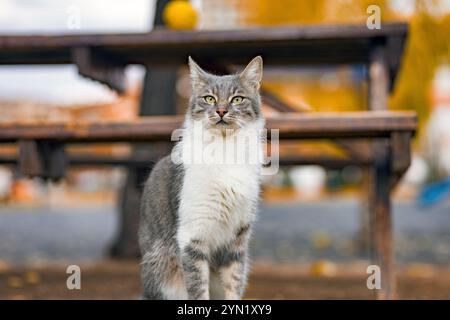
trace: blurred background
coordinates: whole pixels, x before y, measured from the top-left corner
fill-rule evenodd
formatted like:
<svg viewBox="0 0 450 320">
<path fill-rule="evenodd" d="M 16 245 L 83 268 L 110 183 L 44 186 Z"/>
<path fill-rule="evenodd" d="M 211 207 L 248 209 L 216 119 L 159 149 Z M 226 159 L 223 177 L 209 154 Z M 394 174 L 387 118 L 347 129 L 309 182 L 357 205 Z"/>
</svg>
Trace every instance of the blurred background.
<svg viewBox="0 0 450 320">
<path fill-rule="evenodd" d="M 246 0 L 195 0 L 190 3 L 197 14 L 195 30 L 230 29 L 288 25 L 366 23 L 368 5 L 375 4 L 381 7 L 381 22 L 406 22 L 409 26 L 409 33 L 395 85 L 389 99 L 389 109 L 417 111 L 419 118 L 419 128 L 414 140 L 412 165 L 393 193 L 395 244 L 401 298 L 450 298 L 450 0 Z M 22 177 L 14 166 L 0 164 L 0 299 L 54 298 L 136 298 L 139 294 L 138 259 L 115 260 L 113 244 L 120 234 L 118 207 L 121 189 L 126 179 L 126 168 L 96 167 L 71 168 L 65 179 L 57 183 Z M 356 165 L 333 171 L 317 166 L 283 166 L 276 176 L 265 177 L 260 216 L 255 228 L 251 249 L 254 266 L 248 298 L 358 298 L 368 296 L 365 281 L 368 256 L 362 233 L 361 201 L 364 172 Z M 79 76 L 75 66 L 0 66 L 0 121 L 27 120 L 131 120 L 139 117 L 139 104 L 145 71 L 142 66 L 129 66 L 126 71 L 127 91 L 121 96 L 102 85 Z M 0 35 L 150 32 L 154 23 L 155 1 L 59 0 L 3 0 L 0 4 Z M 276 96 L 302 112 L 354 111 L 367 109 L 366 69 L 356 65 L 341 67 L 311 67 L 269 68 L 265 70 L 264 87 Z M 283 146 L 285 154 L 339 155 L 340 149 L 330 142 L 315 141 L 290 143 Z M 132 150 L 128 144 L 98 144 L 91 146 L 70 146 L 69 153 L 127 156 Z M 65 285 L 65 268 L 70 264 L 82 265 L 86 275 L 81 292 L 68 291 Z M 190 94 L 186 68 L 180 68 L 176 82 L 177 108 L 181 113 Z M 18 155 L 16 146 L 1 144 L 0 158 Z M 67 22 L 74 15 L 79 18 L 78 23 Z M 265 106 L 265 114 L 276 112 Z"/>
</svg>

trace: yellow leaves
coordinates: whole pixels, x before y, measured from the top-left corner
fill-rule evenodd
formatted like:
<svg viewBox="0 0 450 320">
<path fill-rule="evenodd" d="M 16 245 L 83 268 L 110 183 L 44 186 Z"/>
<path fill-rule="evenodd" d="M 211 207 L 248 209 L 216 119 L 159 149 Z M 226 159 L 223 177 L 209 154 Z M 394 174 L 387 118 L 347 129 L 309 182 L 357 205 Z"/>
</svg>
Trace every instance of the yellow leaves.
<svg viewBox="0 0 450 320">
<path fill-rule="evenodd" d="M 18 276 L 11 276 L 7 278 L 7 286 L 11 288 L 22 288 L 24 283 L 22 278 Z"/>
<path fill-rule="evenodd" d="M 327 2 L 323 0 L 307 1 L 290 0 L 278 1 L 268 1 L 252 0 L 253 7 L 255 7 L 256 19 L 261 23 L 267 25 L 292 24 L 307 23 L 314 23 L 323 18 L 324 8 L 324 3 Z"/>
<path fill-rule="evenodd" d="M 394 93 L 390 101 L 390 107 L 393 109 L 404 109 L 415 110 L 419 116 L 419 126 L 422 127 L 429 115 L 431 107 L 430 91 L 432 82 L 436 68 L 442 63 L 450 63 L 450 16 L 440 19 L 432 16 L 424 12 L 419 12 L 416 16 L 411 19 L 409 35 L 395 89 Z"/>
<path fill-rule="evenodd" d="M 352 75 L 352 71 L 348 68 L 339 68 L 334 70 L 324 71 L 322 75 L 318 74 L 309 75 L 308 79 L 305 77 L 290 75 L 273 77 L 267 76 L 264 83 L 264 88 L 284 101 L 297 110 L 302 111 L 312 111 L 316 112 L 333 111 L 354 111 L 363 110 L 366 106 L 366 99 L 364 99 L 364 88 L 361 86 L 356 86 L 349 80 Z"/>
<path fill-rule="evenodd" d="M 41 277 L 38 272 L 32 271 L 27 271 L 22 275 L 11 275 L 7 277 L 6 281 L 6 285 L 10 288 L 17 289 L 22 288 L 26 285 L 36 285 L 40 283 L 41 283 Z"/>
<path fill-rule="evenodd" d="M 319 277 L 332 277 L 336 276 L 337 272 L 337 268 L 335 264 L 331 262 L 324 260 L 320 260 L 315 262 L 314 262 L 311 267 L 310 272 L 312 275 Z"/>
<path fill-rule="evenodd" d="M 435 273 L 435 269 L 432 265 L 419 263 L 414 263 L 408 266 L 407 266 L 405 270 L 405 274 L 409 277 L 418 279 L 422 279 L 433 278 L 433 277 Z"/>
<path fill-rule="evenodd" d="M 369 5 L 378 5 L 383 13 L 381 17 L 383 21 L 395 19 L 395 14 L 390 10 L 388 5 L 387 0 L 317 0 L 313 1 L 309 0 L 284 0 L 280 1 L 262 0 L 247 0 L 245 8 L 238 8 L 241 10 L 251 10 L 252 15 L 248 15 L 248 23 L 253 23 L 267 25 L 311 24 L 324 23 L 358 23 L 365 22 L 367 18 L 367 14 L 366 10 Z"/>
<path fill-rule="evenodd" d="M 39 274 L 37 272 L 33 271 L 27 271 L 24 276 L 25 280 L 28 284 L 32 284 L 33 285 L 38 284 L 41 282 L 41 278 Z"/>
<path fill-rule="evenodd" d="M 328 24 L 349 23 L 365 23 L 367 18 L 367 6 L 372 5 L 380 6 L 382 14 L 381 18 L 383 22 L 409 19 L 410 31 L 401 64 L 401 68 L 396 80 L 395 89 L 389 101 L 389 108 L 394 109 L 402 109 L 415 110 L 419 116 L 419 128 L 423 126 L 431 110 L 430 89 L 436 67 L 443 63 L 450 63 L 450 15 L 444 10 L 440 1 L 424 0 L 416 0 L 416 11 L 411 17 L 403 16 L 401 12 L 392 10 L 388 0 L 285 0 L 281 1 L 261 0 L 249 0 L 244 7 L 239 7 L 239 12 L 245 17 L 248 24 L 269 25 L 278 25 L 324 23 Z M 337 110 L 357 110 L 365 107 L 360 94 L 355 88 L 351 88 L 352 92 L 341 86 L 339 91 L 322 94 L 327 88 L 309 88 L 309 84 L 291 84 L 289 89 L 277 88 L 272 92 L 281 95 L 283 99 L 288 100 L 301 111 L 303 105 L 311 106 L 314 111 Z M 280 82 L 279 87 L 289 85 Z M 270 86 L 276 87 L 275 83 Z"/>
</svg>

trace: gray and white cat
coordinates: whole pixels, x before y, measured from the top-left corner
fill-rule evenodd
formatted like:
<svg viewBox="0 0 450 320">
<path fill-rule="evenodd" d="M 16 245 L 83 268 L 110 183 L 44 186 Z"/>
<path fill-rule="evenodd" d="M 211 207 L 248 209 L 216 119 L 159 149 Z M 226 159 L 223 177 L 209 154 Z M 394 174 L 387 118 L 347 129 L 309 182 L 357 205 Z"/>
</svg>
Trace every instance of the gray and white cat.
<svg viewBox="0 0 450 320">
<path fill-rule="evenodd" d="M 262 139 L 260 133 L 264 126 L 259 91 L 262 75 L 262 57 L 255 57 L 240 74 L 220 76 L 213 75 L 204 71 L 189 57 L 189 63 L 192 87 L 192 93 L 185 119 L 182 139 L 174 148 L 172 155 L 164 158 L 156 164 L 145 185 L 142 198 L 139 239 L 142 256 L 141 273 L 144 299 L 241 299 L 246 285 L 248 266 L 248 243 L 257 208 L 260 189 L 261 161 L 228 161 L 262 150 Z M 208 161 L 188 161 L 205 151 L 213 155 Z M 246 141 L 231 148 L 223 148 L 228 142 Z M 227 162 L 220 161 L 218 155 L 226 156 Z"/>
</svg>

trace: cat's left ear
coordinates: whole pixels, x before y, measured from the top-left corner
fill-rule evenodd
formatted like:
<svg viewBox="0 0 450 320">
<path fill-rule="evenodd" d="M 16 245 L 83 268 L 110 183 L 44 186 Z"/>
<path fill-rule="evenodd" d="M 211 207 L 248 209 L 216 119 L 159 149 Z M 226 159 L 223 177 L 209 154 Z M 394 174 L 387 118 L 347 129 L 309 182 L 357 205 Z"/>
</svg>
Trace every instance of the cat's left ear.
<svg viewBox="0 0 450 320">
<path fill-rule="evenodd" d="M 243 72 L 239 76 L 242 82 L 247 83 L 254 87 L 257 91 L 258 90 L 261 84 L 263 73 L 263 61 L 261 56 L 257 56 L 247 65 Z"/>
<path fill-rule="evenodd" d="M 188 61 L 191 81 L 193 88 L 195 88 L 202 85 L 206 83 L 208 77 L 208 73 L 201 68 L 189 55 Z"/>
</svg>

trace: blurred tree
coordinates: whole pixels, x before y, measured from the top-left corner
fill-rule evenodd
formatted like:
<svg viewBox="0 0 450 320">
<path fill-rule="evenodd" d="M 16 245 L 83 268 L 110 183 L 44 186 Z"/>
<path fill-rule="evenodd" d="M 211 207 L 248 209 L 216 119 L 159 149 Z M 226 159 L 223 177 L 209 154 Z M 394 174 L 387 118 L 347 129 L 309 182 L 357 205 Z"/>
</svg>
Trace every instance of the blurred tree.
<svg viewBox="0 0 450 320">
<path fill-rule="evenodd" d="M 416 0 L 416 12 L 410 21 L 410 32 L 408 42 L 403 59 L 401 68 L 394 93 L 390 101 L 390 107 L 397 109 L 412 109 L 418 112 L 421 128 L 426 121 L 430 112 L 431 106 L 431 99 L 429 99 L 430 88 L 436 68 L 441 64 L 446 63 L 450 63 L 450 16 L 448 13 L 444 16 L 439 15 L 444 11 L 438 9 L 441 5 L 439 1 L 434 1 Z"/>
<path fill-rule="evenodd" d="M 395 16 L 392 10 L 389 9 L 388 1 L 384 0 L 284 0 L 280 1 L 260 0 L 251 0 L 247 2 L 247 7 L 255 8 L 254 14 L 250 17 L 262 25 L 299 24 L 324 23 L 347 23 L 352 22 L 359 23 L 365 21 L 367 17 L 366 9 L 371 5 L 377 5 L 381 8 L 382 16 L 382 20 L 387 20 L 391 19 Z"/>
<path fill-rule="evenodd" d="M 369 5 L 379 5 L 382 13 L 381 18 L 382 22 L 407 20 L 410 25 L 410 32 L 402 64 L 393 93 L 389 102 L 390 109 L 404 109 L 417 110 L 419 117 L 419 124 L 421 128 L 428 117 L 431 107 L 431 102 L 429 98 L 429 90 L 437 65 L 450 62 L 450 13 L 446 11 L 442 0 L 414 0 L 414 11 L 412 15 L 401 11 L 394 11 L 392 6 L 393 0 L 283 0 L 279 1 L 265 0 L 249 0 L 244 2 L 240 1 L 224 0 L 234 5 L 244 24 L 249 25 L 288 25 L 324 23 L 328 24 L 345 23 L 365 23 L 368 16 L 367 9 Z M 355 110 L 353 103 L 358 99 L 349 99 L 348 94 L 336 93 L 327 109 L 342 110 L 343 105 L 346 110 Z M 279 84 L 271 83 L 269 87 L 286 99 L 286 91 L 293 93 L 292 87 L 300 88 L 299 83 L 290 83 L 290 89 L 281 89 L 286 83 Z M 312 99 L 306 102 L 316 111 L 322 111 L 321 107 L 317 105 L 318 99 Z M 309 93 L 307 97 L 319 96 L 322 91 L 317 83 L 316 94 Z M 343 87 L 344 93 L 349 88 Z M 348 102 L 352 101 L 350 108 Z M 360 109 L 364 108 L 363 102 Z"/>
</svg>

